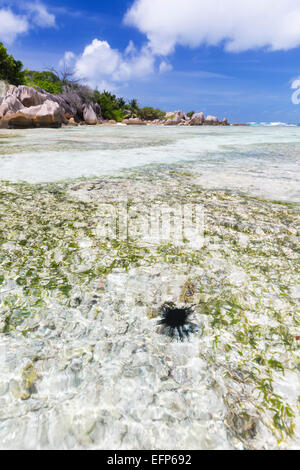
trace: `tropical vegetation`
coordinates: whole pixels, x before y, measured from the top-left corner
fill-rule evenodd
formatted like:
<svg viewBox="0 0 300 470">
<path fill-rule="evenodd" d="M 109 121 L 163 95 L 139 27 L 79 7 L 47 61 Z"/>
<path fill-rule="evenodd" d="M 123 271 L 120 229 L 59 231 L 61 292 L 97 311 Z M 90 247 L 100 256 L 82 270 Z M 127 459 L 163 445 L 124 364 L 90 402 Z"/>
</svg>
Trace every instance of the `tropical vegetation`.
<svg viewBox="0 0 300 470">
<path fill-rule="evenodd" d="M 23 67 L 22 62 L 14 60 L 13 56 L 8 54 L 6 49 L 0 41 L 0 80 L 5 80 L 12 84 L 17 86 L 23 84 L 25 80 L 25 71 L 22 71 Z"/>
<path fill-rule="evenodd" d="M 23 69 L 23 65 L 21 61 L 16 61 L 13 56 L 9 55 L 0 41 L 0 80 L 4 80 L 11 84 L 18 86 L 25 85 L 35 88 L 40 88 L 54 95 L 61 95 L 68 98 L 67 101 L 75 104 L 79 99 L 86 103 L 96 102 L 101 108 L 101 113 L 103 118 L 109 120 L 114 120 L 119 122 L 126 118 L 137 118 L 145 120 L 163 119 L 166 113 L 159 109 L 155 109 L 151 107 L 140 107 L 136 99 L 132 99 L 128 102 L 122 97 L 118 97 L 114 94 L 108 91 L 101 92 L 97 89 L 93 90 L 88 87 L 81 84 L 75 79 L 72 71 L 65 71 L 61 73 L 54 70 L 42 71 L 38 71 Z"/>
</svg>

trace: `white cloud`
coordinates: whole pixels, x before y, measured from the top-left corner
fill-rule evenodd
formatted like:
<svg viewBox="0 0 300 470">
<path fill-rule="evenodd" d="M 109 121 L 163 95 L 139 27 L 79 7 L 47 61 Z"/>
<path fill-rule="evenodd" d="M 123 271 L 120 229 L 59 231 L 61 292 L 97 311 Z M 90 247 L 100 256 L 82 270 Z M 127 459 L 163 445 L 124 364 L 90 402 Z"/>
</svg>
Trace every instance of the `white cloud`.
<svg viewBox="0 0 300 470">
<path fill-rule="evenodd" d="M 300 0 L 171 0 L 136 0 L 125 16 L 125 23 L 136 27 L 148 37 L 150 47 L 155 54 L 167 55 L 171 53 L 177 44 L 192 47 L 197 47 L 204 44 L 214 46 L 223 44 L 226 50 L 232 52 L 239 52 L 259 48 L 266 48 L 270 50 L 286 50 L 300 46 Z"/>
<path fill-rule="evenodd" d="M 15 15 L 11 10 L 7 9 L 0 9 L 0 41 L 5 42 L 3 43 L 11 44 L 19 34 L 27 32 L 29 28 L 29 24 L 26 17 Z"/>
<path fill-rule="evenodd" d="M 166 58 L 179 45 L 195 48 L 203 45 L 222 46 L 226 51 L 237 52 L 260 48 L 264 48 L 268 50 L 286 50 L 300 46 L 300 0 L 154 0 L 135 0 L 126 14 L 124 20 L 126 24 L 136 27 L 149 39 L 139 51 L 131 40 L 124 52 L 112 48 L 107 41 L 96 39 L 86 46 L 82 54 L 76 57 L 74 64 L 76 76 L 86 81 L 92 86 L 100 86 L 104 83 L 116 87 L 119 83 L 148 76 L 155 72 L 164 73 L 172 70 L 172 66 Z M 203 72 L 197 72 L 201 78 L 227 78 L 220 75 Z M 74 55 L 69 57 L 74 61 Z"/>
<path fill-rule="evenodd" d="M 60 60 L 59 65 L 61 67 L 69 67 L 73 65 L 76 58 L 75 54 L 71 51 L 66 51 L 62 59 Z"/>
<path fill-rule="evenodd" d="M 119 83 L 134 79 L 139 79 L 147 76 L 153 73 L 155 69 L 155 58 L 152 52 L 148 47 L 144 47 L 139 51 L 135 48 L 134 44 L 130 42 L 124 53 L 112 48 L 107 41 L 101 41 L 95 38 L 91 44 L 87 45 L 82 53 L 76 60 L 74 68 L 76 77 L 86 81 L 93 87 L 107 88 L 107 84 L 110 83 L 110 88 L 114 87 Z M 71 54 L 69 51 L 67 54 Z"/>
<path fill-rule="evenodd" d="M 159 68 L 159 72 L 161 73 L 165 73 L 170 71 L 174 69 L 173 68 L 171 64 L 166 62 L 167 61 L 162 61 L 160 64 Z"/>
<path fill-rule="evenodd" d="M 129 55 L 134 54 L 137 52 L 136 48 L 132 40 L 131 39 L 126 49 L 125 50 L 125 55 Z"/>
<path fill-rule="evenodd" d="M 12 10 L 12 8 L 0 8 L 0 41 L 9 44 L 13 43 L 18 36 L 27 32 L 34 27 L 55 27 L 55 16 L 47 11 L 47 9 L 40 1 L 32 4 L 26 3 L 19 5 L 18 13 Z M 15 10 L 17 4 L 12 2 Z"/>
<path fill-rule="evenodd" d="M 29 13 L 31 13 L 33 21 L 37 26 L 44 27 L 54 27 L 56 23 L 55 22 L 55 16 L 47 11 L 47 8 L 42 4 L 38 2 L 35 3 L 26 5 L 26 9 L 28 9 Z"/>
<path fill-rule="evenodd" d="M 99 41 L 98 39 L 94 39 L 91 44 L 85 47 L 84 51 L 77 61 L 75 68 L 77 76 L 81 76 L 84 78 L 94 79 L 96 80 L 112 74 L 120 67 L 121 58 L 119 53 L 117 50 L 113 50 L 106 41 Z"/>
</svg>

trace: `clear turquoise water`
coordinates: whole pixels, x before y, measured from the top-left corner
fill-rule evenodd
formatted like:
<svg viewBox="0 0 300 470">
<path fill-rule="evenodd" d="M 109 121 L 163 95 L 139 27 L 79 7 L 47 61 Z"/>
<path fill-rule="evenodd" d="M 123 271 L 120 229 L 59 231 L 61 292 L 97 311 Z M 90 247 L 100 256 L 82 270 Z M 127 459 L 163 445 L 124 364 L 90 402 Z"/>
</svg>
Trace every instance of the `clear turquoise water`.
<svg viewBox="0 0 300 470">
<path fill-rule="evenodd" d="M 300 387 L 298 343 L 295 338 L 299 336 L 298 207 L 289 207 L 221 193 L 198 191 L 194 181 L 204 188 L 225 190 L 278 200 L 299 201 L 299 170 L 300 128 L 270 127 L 229 128 L 105 127 L 98 126 L 49 130 L 0 131 L 0 373 L 0 449 L 158 449 L 188 449 L 300 449 L 299 391 Z M 160 198 L 164 204 L 174 197 L 175 202 L 190 192 L 205 212 L 205 235 L 202 250 L 191 252 L 187 244 L 178 250 L 175 246 L 128 244 L 103 237 L 103 221 L 109 199 L 123 200 L 131 194 L 139 201 L 150 196 Z M 157 310 L 166 301 L 181 302 L 183 289 L 192 282 L 195 288 L 193 321 L 199 326 L 199 332 L 183 343 L 172 342 L 157 331 Z M 131 171 L 155 177 L 118 180 L 102 184 L 74 184 L 66 191 L 35 185 L 40 182 L 55 182 L 108 175 L 127 175 Z M 294 435 L 286 434 L 291 423 L 296 425 Z M 196 179 L 180 178 L 180 172 L 194 175 Z M 278 408 L 284 418 L 273 424 Z M 13 185 L 1 180 L 34 183 Z M 175 176 L 164 174 L 169 170 L 179 173 Z M 142 207 L 138 215 L 146 213 Z"/>
<path fill-rule="evenodd" d="M 32 183 L 47 182 L 121 174 L 125 170 L 148 169 L 162 165 L 175 169 L 189 168 L 197 177 L 198 183 L 206 188 L 231 190 L 269 199 L 296 202 L 300 202 L 300 127 L 243 127 L 217 128 L 197 127 L 191 128 L 146 126 L 148 127 L 99 126 L 95 127 L 62 128 L 57 130 L 47 129 L 8 131 L 0 130 L 0 180 L 25 181 Z"/>
</svg>

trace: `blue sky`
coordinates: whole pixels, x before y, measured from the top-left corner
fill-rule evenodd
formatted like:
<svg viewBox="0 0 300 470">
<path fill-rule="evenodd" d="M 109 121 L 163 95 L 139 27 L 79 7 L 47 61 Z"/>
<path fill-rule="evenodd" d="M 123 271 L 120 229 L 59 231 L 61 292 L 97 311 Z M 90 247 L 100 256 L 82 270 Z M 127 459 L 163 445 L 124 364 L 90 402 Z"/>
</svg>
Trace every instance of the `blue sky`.
<svg viewBox="0 0 300 470">
<path fill-rule="evenodd" d="M 78 76 L 94 87 L 107 88 L 128 99 L 136 97 L 141 105 L 151 105 L 168 111 L 177 109 L 201 111 L 234 121 L 271 121 L 300 122 L 300 107 L 291 102 L 291 84 L 300 75 L 300 2 L 296 0 L 225 0 L 212 0 L 208 3 L 203 0 L 152 0 L 68 1 L 58 0 L 29 2 L 0 0 L 0 39 L 11 53 L 29 68 L 39 70 L 51 67 L 61 68 L 64 61 L 74 68 Z"/>
</svg>

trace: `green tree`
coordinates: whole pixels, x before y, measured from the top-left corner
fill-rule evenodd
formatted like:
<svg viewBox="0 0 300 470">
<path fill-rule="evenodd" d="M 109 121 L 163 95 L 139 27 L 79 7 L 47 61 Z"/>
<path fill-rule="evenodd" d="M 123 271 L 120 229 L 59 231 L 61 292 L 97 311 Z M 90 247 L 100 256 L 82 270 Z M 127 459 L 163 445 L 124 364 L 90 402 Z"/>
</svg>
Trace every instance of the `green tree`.
<svg viewBox="0 0 300 470">
<path fill-rule="evenodd" d="M 23 65 L 21 61 L 16 61 L 12 56 L 8 54 L 6 49 L 0 41 L 0 80 L 5 80 L 11 84 L 18 86 L 24 83 L 25 79 L 25 73 L 26 72 L 22 71 Z"/>
<path fill-rule="evenodd" d="M 139 106 L 139 105 L 136 99 L 133 99 L 129 101 L 127 106 L 126 107 L 127 110 L 129 111 L 132 118 L 137 117 L 140 109 Z"/>
<path fill-rule="evenodd" d="M 155 109 L 151 107 L 145 107 L 138 110 L 138 117 L 143 120 L 147 120 L 152 121 L 158 119 L 164 119 L 164 118 L 166 114 L 165 112 L 159 109 Z"/>
<path fill-rule="evenodd" d="M 52 94 L 60 94 L 62 91 L 62 82 L 58 76 L 54 72 L 48 71 L 43 71 L 41 72 L 37 71 L 33 71 L 25 70 L 25 82 L 27 86 L 33 87 L 37 86 L 48 92 Z"/>
<path fill-rule="evenodd" d="M 93 101 L 99 104 L 101 108 L 101 114 L 104 119 L 112 119 L 121 122 L 124 118 L 126 112 L 125 107 L 126 102 L 123 98 L 119 98 L 107 91 L 103 91 L 101 94 L 98 90 L 95 90 L 93 96 Z"/>
<path fill-rule="evenodd" d="M 191 111 L 187 113 L 187 115 L 189 118 L 193 118 L 192 117 L 195 113 L 195 111 Z"/>
</svg>

